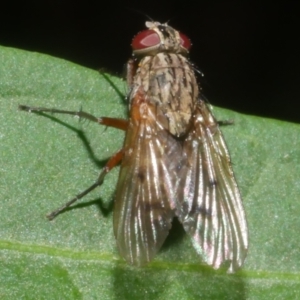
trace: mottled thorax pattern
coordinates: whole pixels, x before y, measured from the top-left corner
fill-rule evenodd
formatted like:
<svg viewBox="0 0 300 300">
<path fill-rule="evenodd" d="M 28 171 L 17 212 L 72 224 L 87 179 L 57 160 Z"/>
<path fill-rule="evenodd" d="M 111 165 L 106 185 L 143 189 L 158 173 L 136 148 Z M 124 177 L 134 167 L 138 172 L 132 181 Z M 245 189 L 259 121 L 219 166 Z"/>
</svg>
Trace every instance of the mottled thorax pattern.
<svg viewBox="0 0 300 300">
<path fill-rule="evenodd" d="M 192 67 L 187 58 L 180 54 L 167 53 L 163 52 L 152 56 L 147 56 L 140 61 L 135 80 L 135 89 L 144 91 L 147 101 L 157 107 L 157 112 L 161 114 L 158 117 L 162 123 L 165 129 L 169 130 L 172 135 L 179 137 L 185 135 L 190 126 L 191 121 L 196 104 L 198 100 L 199 92 L 196 78 Z"/>
</svg>

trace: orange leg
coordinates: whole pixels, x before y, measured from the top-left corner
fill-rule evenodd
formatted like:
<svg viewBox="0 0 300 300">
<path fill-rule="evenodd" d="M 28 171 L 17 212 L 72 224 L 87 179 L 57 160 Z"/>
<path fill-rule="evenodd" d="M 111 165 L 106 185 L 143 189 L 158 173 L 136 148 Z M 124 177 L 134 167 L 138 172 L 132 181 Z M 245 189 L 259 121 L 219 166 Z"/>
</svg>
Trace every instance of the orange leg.
<svg viewBox="0 0 300 300">
<path fill-rule="evenodd" d="M 104 125 L 115 128 L 120 129 L 125 131 L 126 130 L 128 125 L 128 121 L 123 119 L 112 118 L 106 117 L 96 117 L 88 113 L 81 111 L 70 111 L 55 109 L 51 109 L 40 107 L 32 107 L 24 105 L 19 105 L 19 109 L 24 111 L 31 112 L 37 112 L 35 113 L 42 112 L 55 113 L 72 115 L 77 116 L 80 118 L 82 118 Z"/>
<path fill-rule="evenodd" d="M 81 111 L 70 111 L 55 109 L 51 109 L 40 107 L 31 107 L 24 105 L 19 105 L 19 109 L 24 111 L 31 112 L 40 113 L 38 112 L 55 113 L 73 115 L 85 119 L 107 126 L 117 128 L 125 131 L 128 126 L 128 121 L 123 119 L 103 117 L 98 118 L 88 113 Z M 108 172 L 121 162 L 123 155 L 123 149 L 121 149 L 110 158 L 102 170 L 97 179 L 95 183 L 88 188 L 54 211 L 47 215 L 48 220 L 52 220 L 59 214 L 78 200 L 82 198 L 97 187 L 102 184 L 105 177 Z"/>
<path fill-rule="evenodd" d="M 96 188 L 102 184 L 107 173 L 119 164 L 122 159 L 123 155 L 123 149 L 121 149 L 111 157 L 102 170 L 97 179 L 95 183 L 85 190 L 57 209 L 46 216 L 50 220 L 54 219 L 58 214 L 59 214 L 78 200 L 82 198 Z"/>
</svg>

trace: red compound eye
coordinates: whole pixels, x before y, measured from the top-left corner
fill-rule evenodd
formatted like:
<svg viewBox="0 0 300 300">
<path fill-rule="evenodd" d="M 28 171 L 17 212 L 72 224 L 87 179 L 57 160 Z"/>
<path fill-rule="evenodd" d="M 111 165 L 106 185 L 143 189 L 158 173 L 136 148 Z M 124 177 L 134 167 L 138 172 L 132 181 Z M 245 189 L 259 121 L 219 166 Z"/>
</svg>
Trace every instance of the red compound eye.
<svg viewBox="0 0 300 300">
<path fill-rule="evenodd" d="M 181 41 L 181 46 L 187 50 L 189 50 L 191 47 L 191 42 L 189 38 L 185 35 L 181 33 L 179 33 Z"/>
<path fill-rule="evenodd" d="M 155 31 L 151 30 L 146 30 L 141 32 L 135 36 L 132 42 L 132 46 L 133 50 L 140 50 L 155 46 L 156 44 L 157 46 L 160 42 L 160 39 L 158 34 Z"/>
</svg>

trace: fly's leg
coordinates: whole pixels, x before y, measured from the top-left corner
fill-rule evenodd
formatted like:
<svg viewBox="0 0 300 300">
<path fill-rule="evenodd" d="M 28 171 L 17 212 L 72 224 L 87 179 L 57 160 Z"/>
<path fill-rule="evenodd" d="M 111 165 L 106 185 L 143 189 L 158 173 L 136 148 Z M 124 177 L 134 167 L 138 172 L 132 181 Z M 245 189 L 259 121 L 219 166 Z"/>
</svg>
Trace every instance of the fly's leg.
<svg viewBox="0 0 300 300">
<path fill-rule="evenodd" d="M 57 209 L 48 214 L 47 217 L 50 220 L 52 220 L 59 214 L 78 200 L 82 198 L 96 188 L 102 184 L 107 173 L 111 171 L 114 167 L 118 165 L 122 159 L 123 155 L 123 149 L 121 149 L 111 157 L 102 170 L 97 179 L 95 183 L 85 190 Z"/>
<path fill-rule="evenodd" d="M 40 107 L 32 107 L 24 105 L 19 105 L 19 110 L 38 113 L 40 112 L 51 113 L 66 114 L 75 116 L 95 122 L 99 124 L 108 126 L 123 130 L 125 131 L 126 130 L 128 125 L 128 121 L 123 119 L 112 118 L 104 117 L 96 117 L 88 113 L 81 111 L 71 111 L 55 109 L 52 109 Z"/>
<path fill-rule="evenodd" d="M 136 73 L 137 66 L 137 62 L 133 59 L 129 59 L 126 66 L 126 77 L 127 85 L 130 87 L 134 86 L 133 85 L 133 79 Z"/>
<path fill-rule="evenodd" d="M 75 116 L 95 122 L 99 124 L 120 129 L 125 131 L 128 126 L 128 121 L 123 119 L 110 118 L 106 117 L 96 117 L 88 113 L 81 111 L 71 111 L 45 108 L 41 107 L 32 107 L 24 105 L 19 105 L 19 109 L 23 111 L 39 113 L 54 113 L 71 115 Z M 122 159 L 123 153 L 123 149 L 121 149 L 111 157 L 102 170 L 98 178 L 95 183 L 85 190 L 63 205 L 59 208 L 47 215 L 47 218 L 50 220 L 54 219 L 55 217 L 78 200 L 82 198 L 96 188 L 102 184 L 105 177 L 107 173 L 117 165 L 119 164 Z"/>
<path fill-rule="evenodd" d="M 218 125 L 222 126 L 233 125 L 234 123 L 234 121 L 232 120 L 219 120 L 221 121 L 217 121 Z"/>
</svg>

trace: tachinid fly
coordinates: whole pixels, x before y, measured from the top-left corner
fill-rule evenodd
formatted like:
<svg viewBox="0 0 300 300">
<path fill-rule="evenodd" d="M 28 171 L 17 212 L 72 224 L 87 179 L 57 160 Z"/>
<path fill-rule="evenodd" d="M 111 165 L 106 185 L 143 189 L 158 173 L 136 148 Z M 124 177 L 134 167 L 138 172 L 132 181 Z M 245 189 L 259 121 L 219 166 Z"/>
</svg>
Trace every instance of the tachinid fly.
<svg viewBox="0 0 300 300">
<path fill-rule="evenodd" d="M 129 86 L 129 120 L 124 120 L 104 117 L 98 118 L 81 111 L 77 112 L 24 106 L 20 104 L 19 108 L 26 111 L 60 113 L 74 115 L 105 125 L 121 129 L 127 132 L 123 148 L 110 158 L 94 184 L 48 216 L 51 220 L 66 208 L 101 184 L 109 171 L 121 162 L 121 167 L 116 190 L 116 197 L 114 207 L 114 231 L 119 252 L 127 262 L 139 266 L 151 261 L 164 242 L 169 232 L 173 218 L 178 217 L 185 230 L 191 237 L 195 248 L 205 263 L 217 269 L 225 262 L 229 272 L 233 272 L 242 265 L 246 256 L 248 244 L 247 224 L 240 194 L 233 173 L 227 148 L 218 124 L 207 105 L 201 98 L 194 69 L 187 57 L 191 44 L 188 38 L 168 25 L 155 22 L 146 22 L 147 29 L 137 34 L 132 41 L 133 58 L 128 61 L 127 79 Z"/>
</svg>

